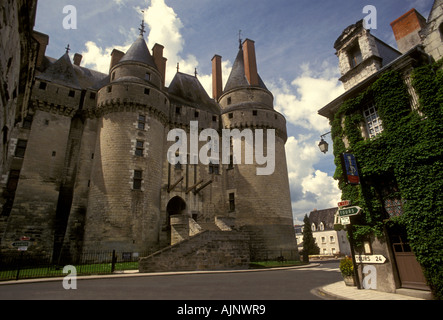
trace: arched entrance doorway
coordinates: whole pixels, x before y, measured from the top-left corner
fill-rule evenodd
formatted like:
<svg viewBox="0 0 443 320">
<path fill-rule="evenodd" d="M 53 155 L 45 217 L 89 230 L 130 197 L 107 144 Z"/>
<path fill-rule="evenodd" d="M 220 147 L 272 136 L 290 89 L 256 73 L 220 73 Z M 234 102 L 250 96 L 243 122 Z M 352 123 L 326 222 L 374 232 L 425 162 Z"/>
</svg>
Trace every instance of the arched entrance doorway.
<svg viewBox="0 0 443 320">
<path fill-rule="evenodd" d="M 171 244 L 171 216 L 186 214 L 186 207 L 187 209 L 186 202 L 180 197 L 178 196 L 171 198 L 167 205 L 166 210 L 167 214 L 166 215 L 167 222 L 166 220 L 167 228 L 167 237 L 169 240 L 169 244 Z"/>
<path fill-rule="evenodd" d="M 185 212 L 186 208 L 186 203 L 181 197 L 177 196 L 175 197 L 173 197 L 168 203 L 167 208 L 168 218 L 173 215 L 182 214 Z"/>
</svg>

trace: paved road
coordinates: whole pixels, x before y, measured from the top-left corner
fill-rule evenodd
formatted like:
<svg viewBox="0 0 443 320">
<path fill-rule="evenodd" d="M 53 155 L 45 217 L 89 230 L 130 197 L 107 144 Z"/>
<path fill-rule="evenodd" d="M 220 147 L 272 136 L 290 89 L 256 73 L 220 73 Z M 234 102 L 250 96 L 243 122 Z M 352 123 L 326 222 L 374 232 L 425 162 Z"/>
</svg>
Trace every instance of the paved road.
<svg viewBox="0 0 443 320">
<path fill-rule="evenodd" d="M 338 269 L 338 262 L 322 262 L 320 266 L 310 268 L 252 272 L 174 275 L 169 275 L 138 277 L 128 277 L 100 279 L 77 280 L 77 290 L 64 290 L 62 281 L 7 285 L 0 285 L 0 300 L 138 300 L 290 300 L 318 300 L 323 298 L 312 293 L 315 288 L 339 281 L 342 279 Z"/>
</svg>

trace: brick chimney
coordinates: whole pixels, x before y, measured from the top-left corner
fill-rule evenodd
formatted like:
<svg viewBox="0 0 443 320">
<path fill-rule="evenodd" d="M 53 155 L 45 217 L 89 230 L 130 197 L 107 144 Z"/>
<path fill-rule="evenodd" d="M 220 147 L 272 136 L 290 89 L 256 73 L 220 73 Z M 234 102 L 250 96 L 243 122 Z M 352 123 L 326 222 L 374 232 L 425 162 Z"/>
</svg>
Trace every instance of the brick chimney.
<svg viewBox="0 0 443 320">
<path fill-rule="evenodd" d="M 163 57 L 163 52 L 164 46 L 161 45 L 156 43 L 152 49 L 153 53 L 153 58 L 156 65 L 162 77 L 162 82 L 163 86 L 165 85 L 166 69 L 166 65 L 167 59 Z"/>
<path fill-rule="evenodd" d="M 36 67 L 37 69 L 41 69 L 45 55 L 47 46 L 49 43 L 49 36 L 45 34 L 35 31 L 33 31 L 33 36 L 35 40 L 39 43 L 37 57 L 36 63 Z"/>
<path fill-rule="evenodd" d="M 426 19 L 418 12 L 414 9 L 412 9 L 394 21 L 390 24 L 397 42 L 397 45 L 400 52 L 404 53 L 415 46 L 422 43 L 421 39 L 418 32 L 426 26 Z"/>
<path fill-rule="evenodd" d="M 212 61 L 212 80 L 213 98 L 217 101 L 222 94 L 222 70 L 221 63 L 222 57 L 218 55 L 214 55 L 214 56 L 211 61 Z"/>
<path fill-rule="evenodd" d="M 255 42 L 249 39 L 246 39 L 243 43 L 244 64 L 245 66 L 245 75 L 251 86 L 258 86 L 259 84 L 259 79 L 257 69 L 255 49 Z"/>
<path fill-rule="evenodd" d="M 80 66 L 82 60 L 82 56 L 81 54 L 75 53 L 73 60 L 74 61 L 74 65 L 79 66 Z"/>
<path fill-rule="evenodd" d="M 125 53 L 119 50 L 115 49 L 114 48 L 111 54 L 111 57 L 110 70 L 120 61 L 125 54 Z"/>
</svg>

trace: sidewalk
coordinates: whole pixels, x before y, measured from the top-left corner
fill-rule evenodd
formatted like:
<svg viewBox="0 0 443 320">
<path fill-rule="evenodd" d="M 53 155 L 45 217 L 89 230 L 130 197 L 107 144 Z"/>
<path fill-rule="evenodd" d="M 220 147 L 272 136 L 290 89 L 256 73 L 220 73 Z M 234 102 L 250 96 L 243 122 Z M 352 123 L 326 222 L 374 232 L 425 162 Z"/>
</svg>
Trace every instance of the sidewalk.
<svg viewBox="0 0 443 320">
<path fill-rule="evenodd" d="M 328 297 L 332 299 L 355 300 L 431 300 L 430 292 L 415 290 L 399 289 L 397 293 L 388 293 L 375 290 L 371 290 L 357 289 L 357 287 L 351 287 L 345 285 L 344 281 L 340 281 L 335 283 L 327 285 L 321 288 L 318 288 L 318 292 L 320 296 Z"/>
</svg>

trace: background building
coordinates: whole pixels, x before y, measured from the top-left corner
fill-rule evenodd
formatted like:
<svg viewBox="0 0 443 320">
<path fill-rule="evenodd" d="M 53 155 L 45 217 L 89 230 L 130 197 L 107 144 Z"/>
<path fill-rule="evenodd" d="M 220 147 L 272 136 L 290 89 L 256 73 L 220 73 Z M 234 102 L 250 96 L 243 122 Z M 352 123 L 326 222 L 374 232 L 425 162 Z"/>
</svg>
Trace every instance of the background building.
<svg viewBox="0 0 443 320">
<path fill-rule="evenodd" d="M 309 219 L 311 226 L 312 233 L 317 245 L 320 249 L 320 255 L 329 256 L 337 256 L 350 255 L 351 253 L 346 231 L 344 230 L 335 230 L 334 226 L 335 218 L 338 208 L 329 208 L 331 209 L 314 210 L 309 213 Z M 297 244 L 299 252 L 303 249 L 303 226 L 299 226 L 296 230 Z"/>
</svg>

